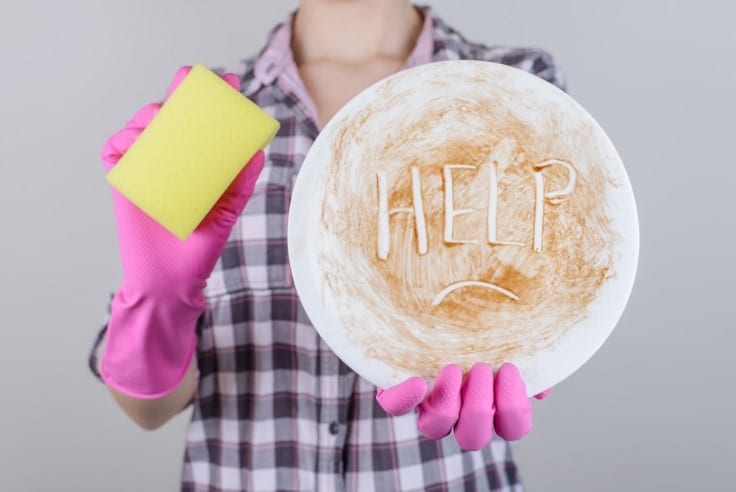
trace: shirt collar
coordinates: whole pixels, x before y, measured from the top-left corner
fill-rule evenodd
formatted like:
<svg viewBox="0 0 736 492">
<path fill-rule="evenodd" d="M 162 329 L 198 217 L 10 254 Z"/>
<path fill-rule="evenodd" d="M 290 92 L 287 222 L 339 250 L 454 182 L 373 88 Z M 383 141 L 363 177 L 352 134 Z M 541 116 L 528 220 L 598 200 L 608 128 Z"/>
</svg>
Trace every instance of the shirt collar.
<svg viewBox="0 0 736 492">
<path fill-rule="evenodd" d="M 290 79 L 298 78 L 298 72 L 291 48 L 292 26 L 294 16 L 293 12 L 286 20 L 274 28 L 269 37 L 266 45 L 257 58 L 254 67 L 254 76 L 262 85 L 270 85 L 276 80 L 285 75 Z M 424 18 L 422 29 L 413 50 L 407 59 L 404 68 L 408 68 L 430 62 L 433 58 L 433 49 L 434 45 L 436 17 L 430 7 L 420 7 Z"/>
</svg>

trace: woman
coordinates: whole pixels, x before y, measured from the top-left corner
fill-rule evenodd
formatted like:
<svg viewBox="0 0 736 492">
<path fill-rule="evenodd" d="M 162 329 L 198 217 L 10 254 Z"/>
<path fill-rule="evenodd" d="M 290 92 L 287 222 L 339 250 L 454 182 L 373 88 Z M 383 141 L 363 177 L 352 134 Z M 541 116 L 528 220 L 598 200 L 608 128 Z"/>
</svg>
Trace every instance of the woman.
<svg viewBox="0 0 736 492">
<path fill-rule="evenodd" d="M 188 434 L 181 490 L 520 490 L 519 477 L 506 440 L 492 437 L 494 431 L 507 440 L 519 439 L 531 429 L 530 405 L 516 367 L 504 365 L 494 377 L 489 366 L 477 363 L 465 377 L 457 366 L 445 366 L 428 395 L 426 382 L 417 376 L 393 388 L 378 390 L 342 364 L 309 323 L 293 288 L 287 257 L 286 219 L 292 183 L 306 154 L 321 128 L 344 103 L 370 84 L 406 67 L 447 59 L 481 59 L 513 65 L 563 87 L 562 76 L 547 53 L 532 49 L 492 48 L 468 42 L 427 8 L 416 8 L 407 0 L 301 0 L 298 11 L 275 28 L 261 53 L 231 69 L 222 77 L 281 122 L 281 130 L 266 152 L 257 154 L 190 239 L 178 243 L 115 192 L 115 205 L 124 274 L 123 283 L 111 302 L 111 314 L 92 354 L 103 351 L 99 372 L 125 413 L 146 429 L 157 428 L 191 403 L 194 408 Z M 155 115 L 160 104 L 146 106 L 106 144 L 102 158 L 110 169 Z M 178 72 L 172 90 L 187 72 Z"/>
</svg>

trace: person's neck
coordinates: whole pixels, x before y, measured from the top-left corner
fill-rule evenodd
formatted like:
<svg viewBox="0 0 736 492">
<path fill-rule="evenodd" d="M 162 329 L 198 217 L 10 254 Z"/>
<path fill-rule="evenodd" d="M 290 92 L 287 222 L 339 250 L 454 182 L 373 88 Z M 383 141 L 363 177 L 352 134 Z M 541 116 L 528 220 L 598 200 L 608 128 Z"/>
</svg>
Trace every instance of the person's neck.
<svg viewBox="0 0 736 492">
<path fill-rule="evenodd" d="M 348 64 L 358 64 L 377 57 L 405 59 L 410 55 L 421 28 L 422 23 L 421 14 L 407 0 L 302 0 L 294 19 L 292 42 L 292 48 L 297 65 L 316 62 L 327 61 Z"/>
</svg>

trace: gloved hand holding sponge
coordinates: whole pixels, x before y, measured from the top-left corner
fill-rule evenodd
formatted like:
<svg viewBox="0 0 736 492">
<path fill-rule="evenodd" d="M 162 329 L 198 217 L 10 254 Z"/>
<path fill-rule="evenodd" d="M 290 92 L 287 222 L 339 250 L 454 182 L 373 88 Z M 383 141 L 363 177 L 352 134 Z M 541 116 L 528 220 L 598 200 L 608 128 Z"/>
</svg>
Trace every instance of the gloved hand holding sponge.
<svg viewBox="0 0 736 492">
<path fill-rule="evenodd" d="M 100 371 L 107 386 L 132 397 L 145 399 L 161 397 L 172 391 L 186 374 L 196 346 L 196 323 L 205 308 L 203 289 L 237 219 L 251 195 L 264 163 L 263 150 L 279 129 L 278 122 L 240 94 L 240 79 L 230 73 L 220 77 L 202 66 L 181 68 L 173 80 L 164 103 L 146 105 L 118 132 L 109 139 L 102 152 L 102 159 L 108 171 L 107 180 L 112 184 L 123 276 L 122 284 L 113 299 Z"/>
</svg>

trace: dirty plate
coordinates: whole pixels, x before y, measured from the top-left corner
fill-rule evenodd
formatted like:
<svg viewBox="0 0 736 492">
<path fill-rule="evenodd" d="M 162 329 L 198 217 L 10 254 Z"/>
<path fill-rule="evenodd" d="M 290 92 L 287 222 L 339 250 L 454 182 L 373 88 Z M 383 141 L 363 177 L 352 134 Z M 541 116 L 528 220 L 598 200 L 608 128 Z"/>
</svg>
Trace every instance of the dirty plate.
<svg viewBox="0 0 736 492">
<path fill-rule="evenodd" d="M 480 360 L 496 367 L 507 360 L 519 366 L 530 395 L 555 385 L 579 368 L 600 348 L 620 318 L 632 289 L 638 258 L 638 224 L 633 194 L 622 162 L 605 132 L 579 104 L 554 86 L 524 71 L 488 62 L 452 61 L 435 63 L 403 71 L 373 85 L 348 103 L 326 126 L 307 155 L 295 183 L 289 215 L 289 253 L 295 285 L 306 313 L 326 343 L 352 369 L 379 387 L 387 387 L 416 374 L 432 379 L 446 363 L 457 363 L 466 369 Z"/>
</svg>

